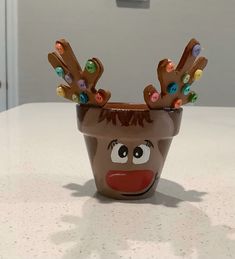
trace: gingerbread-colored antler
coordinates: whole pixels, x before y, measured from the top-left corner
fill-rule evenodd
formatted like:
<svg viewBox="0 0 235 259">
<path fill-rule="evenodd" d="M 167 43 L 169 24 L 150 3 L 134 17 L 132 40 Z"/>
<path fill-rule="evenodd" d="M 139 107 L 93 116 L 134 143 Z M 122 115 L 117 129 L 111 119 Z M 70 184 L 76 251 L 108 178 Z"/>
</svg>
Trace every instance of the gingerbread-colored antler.
<svg viewBox="0 0 235 259">
<path fill-rule="evenodd" d="M 101 106 L 105 105 L 111 96 L 110 92 L 106 91 L 102 89 L 96 90 L 95 86 L 97 82 L 101 76 L 103 72 L 103 66 L 101 62 L 96 58 L 89 59 L 86 64 L 83 71 L 77 60 L 69 43 L 65 39 L 57 40 L 55 45 L 56 51 L 48 54 L 48 59 L 51 64 L 54 68 L 58 76 L 62 77 L 69 85 L 61 85 L 57 87 L 57 94 L 63 97 L 74 101 L 78 103 L 86 104 L 90 105 Z"/>
<path fill-rule="evenodd" d="M 158 78 L 160 82 L 161 88 L 161 93 L 158 92 L 153 85 L 147 86 L 144 90 L 144 98 L 146 102 L 150 109 L 173 108 L 179 108 L 180 106 L 189 102 L 195 102 L 198 96 L 195 92 L 191 91 L 191 86 L 194 81 L 200 79 L 202 75 L 203 70 L 207 64 L 207 59 L 204 57 L 198 57 L 201 51 L 201 46 L 199 42 L 192 38 L 186 47 L 182 56 L 179 63 L 176 68 L 171 60 L 167 59 L 160 61 L 157 70 Z"/>
</svg>

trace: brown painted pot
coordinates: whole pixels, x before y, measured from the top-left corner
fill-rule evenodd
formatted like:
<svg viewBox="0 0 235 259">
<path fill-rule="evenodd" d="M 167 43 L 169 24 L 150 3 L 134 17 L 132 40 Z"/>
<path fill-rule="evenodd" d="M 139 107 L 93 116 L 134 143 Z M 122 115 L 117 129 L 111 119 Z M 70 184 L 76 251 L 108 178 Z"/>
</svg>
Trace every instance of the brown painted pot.
<svg viewBox="0 0 235 259">
<path fill-rule="evenodd" d="M 118 199 L 142 199 L 153 195 L 156 189 L 162 170 L 172 139 L 179 131 L 182 113 L 182 109 L 166 110 L 150 110 L 145 104 L 135 104 L 107 103 L 104 108 L 96 107 L 90 107 L 83 105 L 77 105 L 78 128 L 84 135 L 87 148 L 98 192 L 106 196 Z"/>
</svg>

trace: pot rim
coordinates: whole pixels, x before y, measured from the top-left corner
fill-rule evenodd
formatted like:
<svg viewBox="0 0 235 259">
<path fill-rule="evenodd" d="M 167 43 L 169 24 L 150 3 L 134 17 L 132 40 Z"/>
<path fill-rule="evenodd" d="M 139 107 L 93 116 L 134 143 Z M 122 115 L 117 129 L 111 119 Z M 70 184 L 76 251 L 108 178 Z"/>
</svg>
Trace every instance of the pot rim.
<svg viewBox="0 0 235 259">
<path fill-rule="evenodd" d="M 148 111 L 150 110 L 148 106 L 146 104 L 140 103 L 132 103 L 116 102 L 109 102 L 103 107 L 101 108 L 108 110 L 125 110 L 142 111 Z"/>
<path fill-rule="evenodd" d="M 160 111 L 173 112 L 181 110 L 183 110 L 183 108 L 182 107 L 175 109 L 177 108 L 167 108 L 155 109 L 151 109 L 146 105 L 148 104 L 138 103 L 134 103 L 116 102 L 107 102 L 103 107 L 95 106 L 88 106 L 90 109 L 91 108 L 96 109 L 100 109 L 114 111 L 137 111 L 141 112 L 152 111 Z M 76 104 L 78 105 L 76 106 L 86 107 L 87 105 Z"/>
</svg>

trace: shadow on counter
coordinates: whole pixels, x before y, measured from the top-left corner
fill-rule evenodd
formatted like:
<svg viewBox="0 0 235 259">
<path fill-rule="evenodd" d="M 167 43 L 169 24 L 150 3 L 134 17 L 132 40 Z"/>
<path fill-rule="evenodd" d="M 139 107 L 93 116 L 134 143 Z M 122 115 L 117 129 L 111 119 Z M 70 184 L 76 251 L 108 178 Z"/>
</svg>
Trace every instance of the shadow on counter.
<svg viewBox="0 0 235 259">
<path fill-rule="evenodd" d="M 187 191 L 179 184 L 165 179 L 161 179 L 158 186 L 158 191 L 153 197 L 144 200 L 130 201 L 117 201 L 111 200 L 95 193 L 95 187 L 93 179 L 87 182 L 82 186 L 72 183 L 64 187 L 73 191 L 72 196 L 77 197 L 92 196 L 88 200 L 84 202 L 82 209 L 82 216 L 68 215 L 63 216 L 61 220 L 68 224 L 68 230 L 58 232 L 51 237 L 52 242 L 57 245 L 72 242 L 73 246 L 64 254 L 63 259 L 88 258 L 95 255 L 102 259 L 133 258 L 156 258 L 162 251 L 171 253 L 178 257 L 191 258 L 193 257 L 201 259 L 210 258 L 231 258 L 235 253 L 235 240 L 229 239 L 229 235 L 233 233 L 233 229 L 227 226 L 221 225 L 212 225 L 210 218 L 200 209 L 192 204 L 193 202 L 197 203 L 202 201 L 202 196 L 206 194 L 205 192 L 199 192 L 192 190 Z M 171 249 L 167 248 L 169 245 Z"/>
</svg>

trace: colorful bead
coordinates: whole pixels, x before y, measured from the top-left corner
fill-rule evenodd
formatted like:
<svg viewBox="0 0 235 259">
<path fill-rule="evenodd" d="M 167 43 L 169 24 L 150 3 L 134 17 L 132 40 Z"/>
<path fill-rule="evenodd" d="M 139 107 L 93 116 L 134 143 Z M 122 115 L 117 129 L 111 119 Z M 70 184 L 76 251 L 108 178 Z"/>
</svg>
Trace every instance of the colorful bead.
<svg viewBox="0 0 235 259">
<path fill-rule="evenodd" d="M 153 92 L 150 96 L 150 101 L 154 103 L 155 102 L 159 99 L 160 95 L 158 92 Z"/>
<path fill-rule="evenodd" d="M 86 104 L 89 100 L 89 98 L 87 94 L 83 92 L 83 93 L 80 94 L 80 101 L 82 104 Z"/>
<path fill-rule="evenodd" d="M 79 103 L 79 96 L 77 94 L 73 94 L 72 96 L 72 100 L 77 103 Z"/>
<path fill-rule="evenodd" d="M 62 44 L 58 42 L 55 44 L 55 47 L 57 51 L 60 55 L 64 54 L 64 48 Z"/>
<path fill-rule="evenodd" d="M 86 69 L 89 73 L 93 73 L 96 72 L 97 66 L 96 68 L 96 64 L 91 60 L 88 60 L 85 67 Z"/>
<path fill-rule="evenodd" d="M 194 45 L 194 47 L 192 49 L 192 54 L 195 58 L 196 57 L 200 54 L 201 50 L 201 48 L 200 44 L 198 44 Z"/>
<path fill-rule="evenodd" d="M 72 100 L 76 103 L 79 103 L 79 96 L 77 94 L 73 94 L 72 96 Z"/>
<path fill-rule="evenodd" d="M 64 77 L 64 71 L 62 67 L 57 67 L 55 68 L 56 74 L 60 77 Z"/>
<path fill-rule="evenodd" d="M 188 82 L 190 79 L 190 75 L 187 73 L 185 73 L 182 77 L 182 81 L 184 84 L 188 83 Z"/>
<path fill-rule="evenodd" d="M 182 99 L 176 99 L 173 104 L 174 108 L 178 109 L 179 108 L 181 107 L 183 102 L 182 103 Z"/>
<path fill-rule="evenodd" d="M 81 79 L 77 81 L 77 85 L 82 89 L 86 89 L 87 87 L 85 81 L 86 80 Z"/>
<path fill-rule="evenodd" d="M 65 78 L 65 80 L 68 84 L 72 84 L 72 82 L 73 80 L 71 75 L 70 74 L 66 74 L 64 78 Z"/>
<path fill-rule="evenodd" d="M 170 73 L 170 72 L 174 71 L 174 68 L 175 66 L 173 62 L 169 60 L 167 65 L 166 66 L 166 72 Z"/>
<path fill-rule="evenodd" d="M 195 103 L 197 101 L 198 97 L 198 95 L 194 92 L 190 94 L 189 99 L 190 102 Z"/>
<path fill-rule="evenodd" d="M 188 95 L 190 91 L 190 84 L 185 84 L 182 89 L 183 90 L 181 90 L 184 95 Z"/>
<path fill-rule="evenodd" d="M 203 71 L 201 69 L 197 69 L 194 74 L 194 80 L 198 80 L 202 77 Z"/>
<path fill-rule="evenodd" d="M 57 87 L 56 91 L 58 96 L 65 97 L 65 93 L 64 89 L 60 86 L 58 87 Z"/>
<path fill-rule="evenodd" d="M 96 102 L 100 104 L 101 103 L 103 103 L 104 99 L 102 95 L 103 94 L 97 93 L 96 92 L 95 98 Z"/>
<path fill-rule="evenodd" d="M 175 94 L 177 92 L 178 88 L 178 84 L 174 82 L 173 82 L 169 84 L 167 88 L 167 92 L 170 94 Z"/>
</svg>

